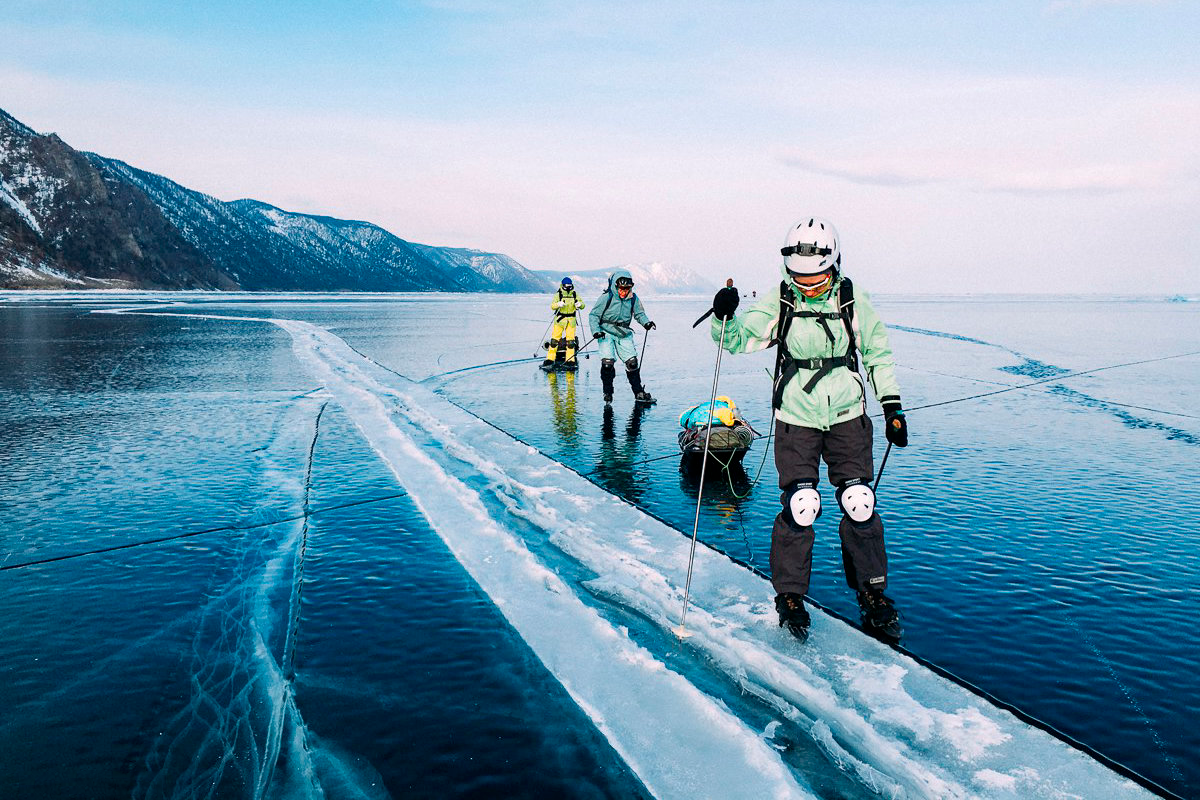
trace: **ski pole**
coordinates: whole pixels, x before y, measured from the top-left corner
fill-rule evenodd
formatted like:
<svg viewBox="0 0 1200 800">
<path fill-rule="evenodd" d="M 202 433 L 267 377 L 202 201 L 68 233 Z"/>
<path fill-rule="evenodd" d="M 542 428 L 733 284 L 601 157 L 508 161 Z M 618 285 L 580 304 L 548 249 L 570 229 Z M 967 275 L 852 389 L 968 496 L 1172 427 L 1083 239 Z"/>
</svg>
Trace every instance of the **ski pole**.
<svg viewBox="0 0 1200 800">
<path fill-rule="evenodd" d="M 547 337 L 555 320 L 552 319 L 545 330 L 540 339 L 543 344 L 538 346 L 532 356 L 536 358 L 543 347 Z"/>
<path fill-rule="evenodd" d="M 875 479 L 872 489 L 873 492 L 877 493 L 878 486 L 889 454 L 892 447 L 891 441 L 889 441 L 885 450 L 885 453 L 881 461 L 881 465 Z"/>
<path fill-rule="evenodd" d="M 642 351 L 638 363 L 639 368 L 644 365 L 644 355 L 650 329 L 646 328 L 644 336 Z"/>
<path fill-rule="evenodd" d="M 722 318 L 721 335 L 719 342 L 709 407 L 709 417 L 706 429 L 693 531 L 691 541 L 684 597 L 680 623 L 674 631 L 681 639 L 690 636 L 685 627 L 686 615 L 688 608 L 699 520 L 709 448 L 722 353 L 727 320 Z"/>
<path fill-rule="evenodd" d="M 585 343 L 585 344 L 576 351 L 577 357 L 593 342 L 598 340 L 596 335 L 594 334 Z"/>
<path fill-rule="evenodd" d="M 583 318 L 579 316 L 577 311 L 574 315 L 576 319 L 578 330 L 586 335 L 587 331 L 585 328 Z M 592 341 L 588 338 L 583 346 L 577 349 L 576 354 L 576 360 L 582 353 L 583 347 L 585 347 Z M 584 357 L 586 358 L 590 358 L 590 353 Z"/>
</svg>

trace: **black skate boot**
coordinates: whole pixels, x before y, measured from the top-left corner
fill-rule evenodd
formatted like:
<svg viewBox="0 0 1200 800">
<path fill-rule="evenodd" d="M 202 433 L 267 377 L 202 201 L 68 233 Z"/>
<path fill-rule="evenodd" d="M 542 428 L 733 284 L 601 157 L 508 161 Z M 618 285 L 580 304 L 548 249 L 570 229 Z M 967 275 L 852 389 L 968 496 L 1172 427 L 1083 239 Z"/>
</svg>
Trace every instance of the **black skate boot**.
<svg viewBox="0 0 1200 800">
<path fill-rule="evenodd" d="M 555 365 L 555 361 L 551 359 L 546 359 L 540 364 L 540 369 L 546 371 L 550 371 L 554 369 Z"/>
<path fill-rule="evenodd" d="M 779 627 L 786 627 L 788 631 L 800 641 L 804 642 L 808 638 L 811 619 L 809 614 L 803 605 L 803 596 L 797 593 L 783 593 L 776 596 L 775 603 L 779 618 Z"/>
<path fill-rule="evenodd" d="M 630 369 L 629 364 L 636 364 L 636 357 L 626 362 L 627 370 L 627 377 L 634 396 L 635 403 L 651 405 L 657 402 L 645 389 L 640 378 L 640 368 L 636 366 Z"/>
<path fill-rule="evenodd" d="M 885 640 L 898 641 L 903 632 L 899 622 L 899 615 L 894 606 L 893 601 L 880 589 L 873 588 L 858 592 L 858 601 L 860 609 L 862 626 L 864 630 Z"/>
</svg>

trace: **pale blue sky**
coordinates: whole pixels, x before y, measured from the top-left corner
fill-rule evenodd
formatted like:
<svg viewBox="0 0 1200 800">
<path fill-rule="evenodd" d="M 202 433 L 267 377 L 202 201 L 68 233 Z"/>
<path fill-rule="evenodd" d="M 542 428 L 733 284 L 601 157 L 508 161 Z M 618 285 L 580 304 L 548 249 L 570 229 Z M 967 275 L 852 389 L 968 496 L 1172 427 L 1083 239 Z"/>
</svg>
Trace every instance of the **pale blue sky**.
<svg viewBox="0 0 1200 800">
<path fill-rule="evenodd" d="M 44 2 L 9 0 L 0 5 L 0 106 L 38 131 L 55 131 L 73 146 L 113 156 L 227 200 L 250 196 L 292 210 L 371 220 L 412 241 L 504 251 L 531 268 L 566 272 L 655 260 L 687 265 L 717 281 L 729 274 L 745 285 L 763 285 L 775 276 L 785 230 L 802 215 L 827 215 L 841 231 L 847 271 L 873 291 L 1114 291 L 1197 292 L 1200 288 L 1200 55 L 1200 4 L 1187 0 L 1037 0 L 1005 2 L 485 2 L 478 0 L 415 2 Z"/>
</svg>

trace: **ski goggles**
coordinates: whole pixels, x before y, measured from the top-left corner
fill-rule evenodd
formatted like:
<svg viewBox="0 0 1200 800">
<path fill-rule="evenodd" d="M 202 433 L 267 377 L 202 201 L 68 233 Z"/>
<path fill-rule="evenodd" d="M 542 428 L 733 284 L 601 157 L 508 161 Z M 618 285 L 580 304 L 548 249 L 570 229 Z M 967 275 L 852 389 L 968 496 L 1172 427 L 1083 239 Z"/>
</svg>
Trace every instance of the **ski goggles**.
<svg viewBox="0 0 1200 800">
<path fill-rule="evenodd" d="M 632 279 L 623 277 L 617 279 L 615 284 L 618 289 L 630 289 L 634 286 Z"/>
<path fill-rule="evenodd" d="M 802 243 L 786 246 L 781 249 L 781 254 L 785 257 L 794 255 L 807 256 L 824 256 L 832 253 L 832 249 L 827 247 L 821 247 L 814 243 Z"/>
<path fill-rule="evenodd" d="M 793 285 L 806 297 L 811 298 L 815 298 L 823 294 L 829 290 L 833 283 L 834 278 L 833 271 L 831 270 L 816 276 L 807 275 L 803 276 L 791 273 Z M 815 277 L 821 278 L 814 283 L 800 282 L 803 280 L 810 280 Z"/>
</svg>

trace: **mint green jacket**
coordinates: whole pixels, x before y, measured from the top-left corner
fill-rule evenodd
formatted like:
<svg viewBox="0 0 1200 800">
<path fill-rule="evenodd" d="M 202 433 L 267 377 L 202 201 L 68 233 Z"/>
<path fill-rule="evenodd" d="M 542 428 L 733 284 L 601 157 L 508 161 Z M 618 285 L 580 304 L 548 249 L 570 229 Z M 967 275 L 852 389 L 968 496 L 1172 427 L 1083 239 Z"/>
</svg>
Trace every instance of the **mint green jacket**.
<svg viewBox="0 0 1200 800">
<path fill-rule="evenodd" d="M 861 375 L 846 368 L 836 368 L 824 377 L 807 394 L 803 388 L 817 370 L 801 368 L 784 389 L 777 419 L 798 426 L 827 430 L 834 424 L 857 418 L 866 412 L 865 387 Z M 877 400 L 887 399 L 899 402 L 899 387 L 894 374 L 894 362 L 885 327 L 875 311 L 868 295 L 856 286 L 854 293 L 853 327 L 860 358 Z M 768 348 L 778 329 L 780 314 L 780 290 L 777 286 L 755 305 L 726 322 L 723 347 L 731 353 L 754 352 Z M 827 320 L 832 342 L 820 319 L 796 317 L 791 322 L 786 341 L 791 357 L 798 359 L 814 359 L 846 355 L 849 348 L 849 336 L 841 320 Z M 837 313 L 840 278 L 832 289 L 820 298 L 810 299 L 792 290 L 788 280 L 789 293 L 795 298 L 796 309 Z M 711 329 L 714 342 L 721 339 L 721 321 L 713 317 Z"/>
</svg>

